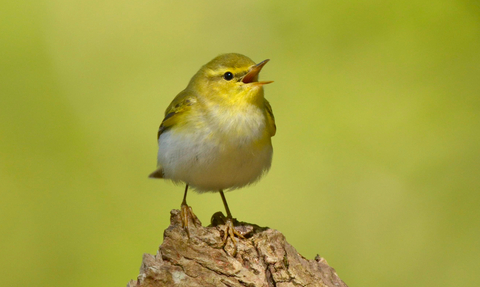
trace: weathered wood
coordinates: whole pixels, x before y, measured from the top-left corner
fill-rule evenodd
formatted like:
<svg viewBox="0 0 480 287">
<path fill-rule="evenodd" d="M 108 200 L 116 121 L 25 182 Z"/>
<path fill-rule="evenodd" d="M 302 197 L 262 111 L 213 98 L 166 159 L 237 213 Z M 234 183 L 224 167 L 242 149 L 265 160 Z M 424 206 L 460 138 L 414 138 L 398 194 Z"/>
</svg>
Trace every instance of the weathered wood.
<svg viewBox="0 0 480 287">
<path fill-rule="evenodd" d="M 131 280 L 127 287 L 187 286 L 191 287 L 200 286 L 259 287 L 257 286 L 273 287 L 301 286 L 344 287 L 348 286 L 338 276 L 333 268 L 328 265 L 325 259 L 318 256 L 313 260 L 307 260 L 294 249 L 286 240 L 283 234 L 276 230 L 257 226 L 252 224 L 236 222 L 235 228 L 243 234 L 247 239 L 237 239 L 236 255 L 234 246 L 230 238 L 224 246 L 222 239 L 224 234 L 223 225 L 217 225 L 221 220 L 222 215 L 216 214 L 212 221 L 215 226 L 203 227 L 198 220 L 189 227 L 190 238 L 182 227 L 179 210 L 171 210 L 171 225 L 164 231 L 164 240 L 156 255 L 144 254 L 139 276 L 137 280 Z"/>
</svg>

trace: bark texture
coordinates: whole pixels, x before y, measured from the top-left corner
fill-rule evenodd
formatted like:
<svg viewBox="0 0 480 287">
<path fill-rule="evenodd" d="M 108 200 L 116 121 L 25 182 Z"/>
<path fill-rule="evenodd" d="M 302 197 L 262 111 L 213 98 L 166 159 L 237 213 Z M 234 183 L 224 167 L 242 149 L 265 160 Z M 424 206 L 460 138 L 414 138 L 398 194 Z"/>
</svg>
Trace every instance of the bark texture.
<svg viewBox="0 0 480 287">
<path fill-rule="evenodd" d="M 333 268 L 328 265 L 325 259 L 318 256 L 313 260 L 307 260 L 294 249 L 286 240 L 283 234 L 276 230 L 241 222 L 235 222 L 235 229 L 244 235 L 246 239 L 236 238 L 236 248 L 231 239 L 224 244 L 222 238 L 225 233 L 225 227 L 222 223 L 223 215 L 219 212 L 212 217 L 212 225 L 203 228 L 197 218 L 190 226 L 188 236 L 181 223 L 180 210 L 171 210 L 171 225 L 164 231 L 164 240 L 156 255 L 144 254 L 139 276 L 137 280 L 131 280 L 126 287 L 187 286 L 191 287 L 200 286 L 259 287 L 257 286 L 274 287 L 301 286 L 344 287 L 348 286 L 338 276 Z"/>
</svg>

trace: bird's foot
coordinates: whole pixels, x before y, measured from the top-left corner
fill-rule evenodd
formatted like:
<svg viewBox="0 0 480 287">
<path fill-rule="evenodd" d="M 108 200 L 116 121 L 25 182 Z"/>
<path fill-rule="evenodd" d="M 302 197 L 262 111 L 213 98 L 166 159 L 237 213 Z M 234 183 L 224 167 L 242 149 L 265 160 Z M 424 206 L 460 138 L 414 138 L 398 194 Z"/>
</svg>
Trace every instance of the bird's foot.
<svg viewBox="0 0 480 287">
<path fill-rule="evenodd" d="M 235 229 L 234 224 L 234 219 L 226 217 L 225 226 L 223 238 L 222 239 L 224 248 L 226 246 L 229 238 L 232 242 L 233 246 L 232 256 L 235 256 L 237 252 L 237 242 L 235 238 L 236 235 L 238 238 L 245 239 L 245 238 L 240 232 Z"/>
<path fill-rule="evenodd" d="M 227 217 L 221 212 L 217 212 L 213 215 L 212 215 L 210 227 L 217 227 L 221 232 L 221 237 L 223 248 L 227 253 L 233 256 L 237 255 L 237 240 L 235 237 L 242 239 L 246 239 L 252 236 L 256 228 L 261 228 L 258 226 L 242 222 L 238 222 L 236 219 Z M 232 244 L 227 244 L 229 243 L 229 237 Z"/>
<path fill-rule="evenodd" d="M 190 233 L 189 231 L 190 223 L 194 223 L 192 224 L 196 227 L 199 221 L 195 214 L 193 212 L 193 208 L 185 204 L 181 204 L 181 212 L 182 226 L 186 232 L 188 237 L 190 238 Z"/>
</svg>

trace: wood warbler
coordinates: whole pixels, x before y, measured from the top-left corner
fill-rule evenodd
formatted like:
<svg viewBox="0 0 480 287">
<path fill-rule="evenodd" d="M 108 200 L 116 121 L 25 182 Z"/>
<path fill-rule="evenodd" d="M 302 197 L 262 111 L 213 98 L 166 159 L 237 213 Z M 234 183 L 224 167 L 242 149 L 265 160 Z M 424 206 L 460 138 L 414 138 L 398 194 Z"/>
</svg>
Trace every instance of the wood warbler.
<svg viewBox="0 0 480 287">
<path fill-rule="evenodd" d="M 242 237 L 233 227 L 233 219 L 227 204 L 223 191 L 237 189 L 256 182 L 270 167 L 273 153 L 271 138 L 276 132 L 274 117 L 270 104 L 264 97 L 263 85 L 272 81 L 258 81 L 258 75 L 268 59 L 257 64 L 242 54 L 231 53 L 220 55 L 203 66 L 192 78 L 186 88 L 176 96 L 166 110 L 164 118 L 158 130 L 158 168 L 148 177 L 168 179 L 177 182 L 184 182 L 186 186 L 183 200 L 181 207 L 182 223 L 188 234 L 189 219 L 196 218 L 186 201 L 187 192 L 189 186 L 200 192 L 219 192 L 227 213 L 225 240 L 230 236 L 235 245 L 234 235 Z"/>
</svg>

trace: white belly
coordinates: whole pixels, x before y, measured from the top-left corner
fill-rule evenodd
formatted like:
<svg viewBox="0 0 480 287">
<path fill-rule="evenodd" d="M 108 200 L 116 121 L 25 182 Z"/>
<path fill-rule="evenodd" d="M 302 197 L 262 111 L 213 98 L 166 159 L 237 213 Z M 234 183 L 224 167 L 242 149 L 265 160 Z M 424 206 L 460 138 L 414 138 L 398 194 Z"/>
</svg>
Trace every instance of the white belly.
<svg viewBox="0 0 480 287">
<path fill-rule="evenodd" d="M 164 178 L 179 182 L 185 182 L 199 192 L 214 191 L 239 188 L 257 181 L 270 168 L 273 152 L 270 137 L 264 133 L 265 122 L 262 114 L 262 120 L 254 119 L 249 123 L 242 119 L 243 124 L 253 124 L 247 135 L 236 135 L 231 131 L 227 141 L 222 135 L 226 133 L 221 128 L 213 129 L 193 129 L 192 132 L 178 131 L 174 129 L 167 130 L 162 133 L 159 139 L 158 165 L 162 167 Z M 259 140 L 264 144 L 259 144 Z"/>
</svg>

